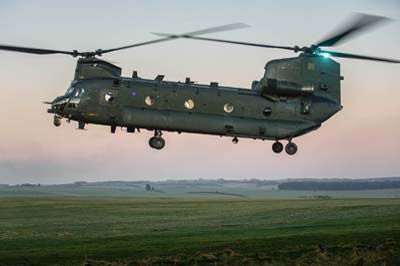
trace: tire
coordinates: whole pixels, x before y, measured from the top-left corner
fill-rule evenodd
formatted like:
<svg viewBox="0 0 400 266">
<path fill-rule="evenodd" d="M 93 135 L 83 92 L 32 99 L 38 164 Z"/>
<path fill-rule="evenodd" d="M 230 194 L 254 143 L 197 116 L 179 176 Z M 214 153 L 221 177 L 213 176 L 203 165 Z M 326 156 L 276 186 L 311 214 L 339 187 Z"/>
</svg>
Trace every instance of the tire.
<svg viewBox="0 0 400 266">
<path fill-rule="evenodd" d="M 278 142 L 275 142 L 272 146 L 272 150 L 276 153 L 281 153 L 283 150 L 283 144 L 277 141 Z"/>
<path fill-rule="evenodd" d="M 151 137 L 149 141 L 149 145 L 153 148 L 159 150 L 163 149 L 165 145 L 165 140 L 161 137 Z"/>
<path fill-rule="evenodd" d="M 54 126 L 59 127 L 61 124 L 61 118 L 55 116 L 53 122 Z"/>
<path fill-rule="evenodd" d="M 151 137 L 149 140 L 149 145 L 151 148 L 155 148 L 154 143 L 155 137 Z"/>
<path fill-rule="evenodd" d="M 285 150 L 288 155 L 292 155 L 296 154 L 297 150 L 297 145 L 294 143 L 290 142 L 285 146 Z"/>
</svg>

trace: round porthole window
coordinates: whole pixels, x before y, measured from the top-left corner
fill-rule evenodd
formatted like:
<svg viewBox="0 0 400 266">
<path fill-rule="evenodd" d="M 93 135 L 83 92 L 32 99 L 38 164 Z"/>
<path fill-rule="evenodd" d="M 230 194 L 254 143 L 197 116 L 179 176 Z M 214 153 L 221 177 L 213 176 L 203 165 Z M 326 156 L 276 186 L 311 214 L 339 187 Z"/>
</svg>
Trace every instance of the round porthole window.
<svg viewBox="0 0 400 266">
<path fill-rule="evenodd" d="M 272 109 L 270 107 L 266 107 L 263 111 L 264 116 L 270 116 L 272 112 Z"/>
<path fill-rule="evenodd" d="M 155 98 L 152 96 L 147 96 L 145 99 L 145 103 L 149 106 L 151 106 L 155 104 Z"/>
<path fill-rule="evenodd" d="M 105 95 L 105 100 L 110 103 L 114 101 L 115 98 L 113 94 L 111 93 L 113 92 L 107 92 Z"/>
<path fill-rule="evenodd" d="M 224 110 L 226 113 L 230 113 L 234 110 L 234 106 L 231 104 L 230 103 L 226 103 L 224 106 Z"/>
<path fill-rule="evenodd" d="M 195 102 L 191 99 L 189 99 L 185 101 L 184 105 L 186 109 L 193 109 L 195 104 L 193 103 Z"/>
</svg>

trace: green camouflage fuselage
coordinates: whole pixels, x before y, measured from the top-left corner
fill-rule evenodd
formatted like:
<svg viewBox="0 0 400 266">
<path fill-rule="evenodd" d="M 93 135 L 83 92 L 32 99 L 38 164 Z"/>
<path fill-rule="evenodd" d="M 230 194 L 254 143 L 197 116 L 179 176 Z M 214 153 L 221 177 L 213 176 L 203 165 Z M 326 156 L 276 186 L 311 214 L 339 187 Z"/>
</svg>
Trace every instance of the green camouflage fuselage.
<svg viewBox="0 0 400 266">
<path fill-rule="evenodd" d="M 254 81 L 251 89 L 224 87 L 216 83 L 207 85 L 195 84 L 188 79 L 184 82 L 175 82 L 163 81 L 163 76 L 158 76 L 155 80 L 139 78 L 135 73 L 132 78 L 121 77 L 121 69 L 107 62 L 94 58 L 85 58 L 78 61 L 74 80 L 66 95 L 55 99 L 49 112 L 68 119 L 88 123 L 124 127 L 132 130 L 136 128 L 155 129 L 180 132 L 187 132 L 274 140 L 287 139 L 301 135 L 320 127 L 321 123 L 326 120 L 341 109 L 340 94 L 340 65 L 331 59 L 316 56 L 302 55 L 298 57 L 271 61 L 266 66 L 265 76 L 259 81 Z"/>
</svg>

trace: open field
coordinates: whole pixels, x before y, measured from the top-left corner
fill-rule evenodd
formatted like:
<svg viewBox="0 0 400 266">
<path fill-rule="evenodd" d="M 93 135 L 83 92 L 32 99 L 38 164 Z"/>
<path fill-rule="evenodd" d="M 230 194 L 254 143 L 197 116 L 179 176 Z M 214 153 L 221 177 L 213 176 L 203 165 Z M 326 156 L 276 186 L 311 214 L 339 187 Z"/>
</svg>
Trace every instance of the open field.
<svg viewBox="0 0 400 266">
<path fill-rule="evenodd" d="M 25 198 L 7 197 L 0 199 L 0 265 L 109 265 L 104 262 L 114 262 L 110 265 L 290 265 L 373 265 L 400 265 L 400 199 L 275 200 L 261 199 L 181 198 L 147 198 L 45 197 L 33 197 Z"/>
</svg>

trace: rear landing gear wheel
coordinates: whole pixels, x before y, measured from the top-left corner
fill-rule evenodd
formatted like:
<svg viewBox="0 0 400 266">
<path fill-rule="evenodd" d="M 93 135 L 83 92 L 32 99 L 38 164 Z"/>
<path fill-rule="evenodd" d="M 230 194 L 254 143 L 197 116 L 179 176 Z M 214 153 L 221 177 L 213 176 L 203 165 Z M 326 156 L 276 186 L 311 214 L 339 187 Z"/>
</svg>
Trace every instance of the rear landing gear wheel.
<svg viewBox="0 0 400 266">
<path fill-rule="evenodd" d="M 161 150 L 165 145 L 165 141 L 162 137 L 162 132 L 159 130 L 155 130 L 154 137 L 150 138 L 149 143 L 150 147 L 155 148 L 153 149 Z"/>
<path fill-rule="evenodd" d="M 276 153 L 281 153 L 283 150 L 283 144 L 281 142 L 277 141 L 272 145 L 272 150 Z"/>
<path fill-rule="evenodd" d="M 297 150 L 297 145 L 295 143 L 291 142 L 290 142 L 285 146 L 285 150 L 288 155 L 292 155 L 296 154 Z"/>
<path fill-rule="evenodd" d="M 165 144 L 165 140 L 161 137 L 152 137 L 151 139 L 150 137 L 149 143 L 150 147 L 155 148 L 153 149 L 162 150 L 160 149 L 164 148 Z"/>
<path fill-rule="evenodd" d="M 236 137 L 235 136 L 232 140 L 232 141 L 233 144 L 237 144 L 239 141 L 240 140 Z"/>
</svg>

